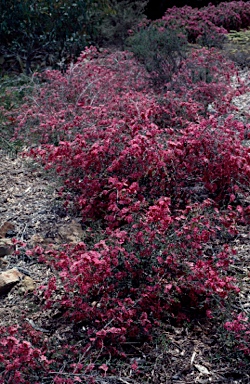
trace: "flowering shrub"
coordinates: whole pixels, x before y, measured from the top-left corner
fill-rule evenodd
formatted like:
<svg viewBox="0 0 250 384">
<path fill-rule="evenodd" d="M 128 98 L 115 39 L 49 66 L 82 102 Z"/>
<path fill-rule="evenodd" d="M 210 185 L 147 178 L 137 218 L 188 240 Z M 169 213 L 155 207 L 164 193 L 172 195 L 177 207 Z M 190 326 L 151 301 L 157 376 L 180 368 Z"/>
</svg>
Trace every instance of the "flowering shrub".
<svg viewBox="0 0 250 384">
<path fill-rule="evenodd" d="M 97 243 L 89 250 L 85 243 L 80 243 L 74 247 L 68 246 L 61 252 L 49 250 L 39 259 L 47 262 L 58 272 L 57 279 L 53 277 L 47 286 L 43 287 L 46 306 L 60 308 L 66 317 L 85 327 L 89 340 L 99 348 L 107 348 L 112 352 L 118 353 L 119 345 L 134 338 L 141 340 L 150 337 L 150 331 L 157 321 L 176 316 L 175 322 L 190 318 L 190 308 L 195 308 L 197 317 L 199 308 L 200 314 L 210 310 L 215 299 L 222 303 L 232 291 L 238 291 L 234 279 L 225 274 L 230 263 L 231 250 L 226 246 L 219 252 L 214 252 L 210 255 L 205 253 L 208 245 L 212 248 L 212 241 L 216 239 L 216 231 L 221 231 L 227 224 L 229 232 L 234 230 L 232 218 L 225 216 L 221 218 L 210 200 L 201 205 L 197 203 L 180 212 L 178 216 L 171 215 L 169 198 L 161 198 L 150 207 L 142 220 L 125 230 L 116 229 L 108 231 L 109 236 Z M 63 286 L 60 301 L 55 294 Z M 211 221 L 211 209 L 215 217 Z"/>
<path fill-rule="evenodd" d="M 208 104 L 214 102 L 217 109 L 223 109 L 226 116 L 231 110 L 230 101 L 234 93 L 227 83 L 234 68 L 222 64 L 221 70 L 216 71 L 216 65 L 221 58 L 212 51 L 194 52 L 182 66 L 162 102 L 150 88 L 144 70 L 139 66 L 142 76 L 136 77 L 136 65 L 129 53 L 99 54 L 93 49 L 84 52 L 76 65 L 64 76 L 56 72 L 48 72 L 48 82 L 35 96 L 36 102 L 32 108 L 27 105 L 20 116 L 19 130 L 29 129 L 34 115 L 35 119 L 31 132 L 39 135 L 42 146 L 31 150 L 30 155 L 42 160 L 47 167 L 55 167 L 65 181 L 66 191 L 81 211 L 83 222 L 101 221 L 103 230 L 100 242 L 89 244 L 81 243 L 72 248 L 68 246 L 62 251 L 48 251 L 42 259 L 54 267 L 58 274 L 43 289 L 47 307 L 59 307 L 66 317 L 87 329 L 88 342 L 114 353 L 122 353 L 121 344 L 136 337 L 142 340 L 150 337 L 150 331 L 157 320 L 165 319 L 170 314 L 179 321 L 190 318 L 190 308 L 198 308 L 203 314 L 211 310 L 215 302 L 223 303 L 229 292 L 238 291 L 234 281 L 226 272 L 232 256 L 228 247 L 212 252 L 213 256 L 207 256 L 207 246 L 215 241 L 219 234 L 223 238 L 236 233 L 234 225 L 238 214 L 244 222 L 243 208 L 222 213 L 219 208 L 233 202 L 239 192 L 243 193 L 249 182 L 249 150 L 240 144 L 244 138 L 244 125 L 229 115 L 220 121 L 217 116 L 210 116 L 206 111 Z M 60 286 L 63 291 L 61 300 L 53 295 Z M 207 70 L 212 62 L 214 71 L 211 77 Z M 177 105 L 186 106 L 186 117 Z M 53 94 L 54 103 L 48 103 Z M 220 90 L 220 100 L 215 99 Z"/>
<path fill-rule="evenodd" d="M 57 339 L 50 335 L 49 337 L 40 332 L 35 330 L 25 322 L 21 326 L 15 325 L 5 327 L 1 327 L 0 352 L 0 384 L 13 383 L 38 384 L 44 382 L 67 384 L 72 384 L 76 382 L 84 383 L 88 382 L 88 378 L 84 376 L 91 371 L 96 366 L 93 364 L 89 364 L 87 359 L 81 363 L 74 363 L 75 359 L 79 358 L 79 351 L 75 346 L 64 342 L 59 345 Z M 81 350 L 81 358 L 84 354 L 84 347 Z M 66 355 L 70 360 L 65 359 Z M 62 373 L 62 365 L 64 368 Z"/>
<path fill-rule="evenodd" d="M 80 340 L 79 351 L 99 351 L 99 356 L 114 355 L 124 356 L 125 342 L 150 340 L 153 328 L 161 321 L 170 321 L 174 324 L 192 320 L 193 316 L 211 317 L 215 307 L 223 306 L 230 295 L 239 292 L 236 281 L 230 273 L 229 267 L 234 253 L 227 244 L 229 238 L 236 235 L 236 222 L 243 224 L 248 221 L 248 210 L 241 203 L 250 183 L 250 150 L 241 144 L 249 127 L 232 116 L 233 107 L 231 103 L 233 96 L 245 91 L 246 87 L 239 82 L 237 90 L 228 85 L 235 69 L 213 50 L 194 51 L 182 62 L 171 82 L 163 84 L 156 90 L 151 87 L 151 80 L 145 69 L 128 52 L 100 53 L 94 47 L 84 51 L 75 65 L 70 67 L 65 75 L 55 71 L 48 71 L 43 74 L 44 85 L 36 89 L 19 114 L 12 111 L 18 122 L 16 136 L 28 141 L 36 139 L 28 154 L 49 168 L 55 168 L 65 184 L 61 192 L 67 203 L 74 201 L 91 240 L 74 245 L 66 245 L 60 250 L 44 250 L 40 247 L 27 252 L 53 267 L 54 277 L 41 288 L 46 309 L 56 309 L 73 327 Z M 234 333 L 235 323 L 227 323 L 226 327 Z M 208 108 L 212 103 L 215 111 L 212 116 Z M 107 364 L 98 367 L 106 374 Z M 242 328 L 243 338 L 247 337 L 247 328 Z M 88 368 L 78 366 L 80 371 Z M 62 382 L 59 376 L 56 382 Z"/>
<path fill-rule="evenodd" d="M 250 347 L 249 349 L 250 341 L 250 325 L 249 318 L 243 313 L 241 313 L 236 316 L 234 313 L 234 320 L 230 321 L 227 321 L 224 326 L 229 332 L 233 334 L 236 340 L 236 345 L 238 350 L 242 351 L 245 355 L 249 356 L 250 354 Z"/>
<path fill-rule="evenodd" d="M 212 63 L 216 64 L 215 54 L 204 51 L 199 55 L 195 53 L 182 67 L 173 85 L 173 90 L 167 92 L 162 103 L 157 100 L 157 96 L 150 90 L 143 68 L 138 69 L 130 54 L 124 53 L 108 55 L 104 53 L 99 57 L 95 49 L 83 53 L 77 64 L 71 68 L 65 76 L 56 71 L 47 73 L 48 81 L 35 96 L 35 104 L 24 106 L 22 114 L 18 116 L 19 124 L 17 134 L 22 137 L 25 129 L 38 138 L 43 147 L 31 149 L 31 155 L 42 160 L 47 168 L 54 166 L 65 182 L 66 191 L 71 191 L 84 220 L 91 219 L 104 220 L 107 226 L 116 227 L 125 222 L 132 222 L 135 215 L 144 210 L 155 200 L 163 196 L 170 196 L 172 207 L 178 208 L 185 207 L 197 188 L 203 191 L 203 198 L 211 197 L 221 204 L 228 200 L 230 195 L 248 183 L 249 177 L 249 156 L 247 148 L 240 145 L 244 135 L 244 125 L 229 117 L 221 124 L 216 117 L 203 119 L 201 114 L 206 114 L 208 104 L 215 100 L 218 92 L 221 98 L 216 109 L 230 111 L 230 101 L 234 93 L 230 91 L 227 81 L 233 70 L 229 67 L 223 78 L 220 71 L 210 79 L 198 78 Z M 192 62 L 195 63 L 196 73 L 192 69 Z M 189 77 L 193 73 L 193 83 Z"/>
<path fill-rule="evenodd" d="M 74 66 L 70 66 L 65 76 L 58 71 L 47 71 L 39 76 L 46 83 L 34 92 L 32 107 L 28 104 L 23 106 L 23 113 L 18 117 L 19 121 L 17 132 L 21 130 L 21 136 L 25 141 L 25 133 L 39 134 L 39 140 L 43 143 L 54 143 L 58 145 L 60 140 L 70 140 L 75 138 L 76 133 L 80 134 L 84 131 L 90 135 L 90 140 L 95 140 L 96 131 L 105 134 L 105 130 L 117 116 L 117 125 L 126 123 L 130 116 L 140 117 L 141 111 L 137 109 L 137 105 L 143 108 L 137 97 L 142 98 L 141 90 L 146 91 L 145 78 L 146 74 L 144 69 L 139 67 L 132 59 L 132 55 L 125 52 L 120 52 L 109 55 L 105 52 L 99 54 L 96 48 L 92 47 L 83 52 Z M 126 109 L 126 101 L 133 96 L 134 105 L 133 110 Z M 143 96 L 145 100 L 143 107 L 149 108 L 146 103 L 150 103 L 150 91 L 148 95 Z M 99 125 L 98 129 L 94 128 L 97 120 Z M 125 114 L 124 121 L 119 117 Z M 112 109 L 106 107 L 112 104 Z M 25 132 L 24 127 L 29 129 Z M 132 101 L 129 106 L 131 109 Z M 149 91 L 149 85 L 146 90 Z"/>
<path fill-rule="evenodd" d="M 239 1 L 234 1 L 230 2 L 222 2 L 216 6 L 211 4 L 206 7 L 199 9 L 186 6 L 179 8 L 175 7 L 168 9 L 162 19 L 156 21 L 156 24 L 170 28 L 179 29 L 181 28 L 185 30 L 187 34 L 188 40 L 191 43 L 197 43 L 210 47 L 220 47 L 223 40 L 223 34 L 232 30 L 238 30 L 249 27 L 250 23 L 250 7 L 249 2 Z"/>
<path fill-rule="evenodd" d="M 43 350 L 40 349 L 33 346 L 32 343 L 19 335 L 18 334 L 18 326 L 10 326 L 12 327 L 1 328 L 0 353 L 0 383 L 30 383 L 40 379 L 42 373 L 47 372 L 51 362 L 47 358 Z"/>
</svg>

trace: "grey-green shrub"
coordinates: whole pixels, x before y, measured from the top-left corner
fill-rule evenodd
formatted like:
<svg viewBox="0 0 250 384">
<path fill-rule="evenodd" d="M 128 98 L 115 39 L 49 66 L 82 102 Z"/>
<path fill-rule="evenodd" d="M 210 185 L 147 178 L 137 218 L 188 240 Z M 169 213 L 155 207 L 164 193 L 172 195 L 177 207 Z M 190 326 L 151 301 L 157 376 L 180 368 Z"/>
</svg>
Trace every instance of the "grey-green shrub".
<svg viewBox="0 0 250 384">
<path fill-rule="evenodd" d="M 101 22 L 98 29 L 99 37 L 99 41 L 98 41 L 100 45 L 113 46 L 119 49 L 125 49 L 125 42 L 129 35 L 129 31 L 133 28 L 137 26 L 138 24 L 145 16 L 144 12 L 148 2 L 148 0 L 141 1 L 135 0 L 123 0 L 119 1 L 115 0 L 109 0 L 110 11 L 105 14 L 99 15 L 98 17 Z"/>
<path fill-rule="evenodd" d="M 127 48 L 132 51 L 135 55 L 145 66 L 149 73 L 151 73 L 153 81 L 156 85 L 160 82 L 161 84 L 170 82 L 173 75 L 177 72 L 182 60 L 186 57 L 187 48 L 188 46 L 186 37 L 183 34 L 171 29 L 165 28 L 161 28 L 152 24 L 143 28 L 142 28 L 127 39 Z"/>
</svg>

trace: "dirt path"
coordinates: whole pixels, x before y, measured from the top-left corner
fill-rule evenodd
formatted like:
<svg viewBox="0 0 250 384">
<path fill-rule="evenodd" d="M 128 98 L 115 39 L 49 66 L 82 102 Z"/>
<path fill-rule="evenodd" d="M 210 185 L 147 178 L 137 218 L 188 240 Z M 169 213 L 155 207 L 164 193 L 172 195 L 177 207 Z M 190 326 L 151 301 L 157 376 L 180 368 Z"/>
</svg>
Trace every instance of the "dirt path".
<svg viewBox="0 0 250 384">
<path fill-rule="evenodd" d="M 5 223 L 11 224 L 13 228 L 6 235 L 4 230 L 0 237 L 0 242 L 11 243 L 11 239 L 4 236 L 13 236 L 18 240 L 27 244 L 28 249 L 38 245 L 44 247 L 51 243 L 54 246 L 64 243 L 81 241 L 84 235 L 79 222 L 79 218 L 74 218 L 67 214 L 56 192 L 58 186 L 58 182 L 52 174 L 47 174 L 42 170 L 40 166 L 20 156 L 13 158 L 7 154 L 0 152 L 1 159 L 0 172 L 0 233 L 2 228 L 4 229 Z M 36 287 L 46 283 L 51 275 L 51 273 L 46 266 L 37 262 L 37 260 L 27 257 L 21 247 L 17 246 L 20 251 L 19 255 L 13 253 L 0 258 L 0 272 L 16 268 L 26 276 L 30 277 Z M 22 309 L 28 308 L 32 293 L 32 286 L 26 291 L 21 281 L 6 295 L 0 297 L 0 326 L 4 326 L 18 322 L 23 313 Z"/>
</svg>

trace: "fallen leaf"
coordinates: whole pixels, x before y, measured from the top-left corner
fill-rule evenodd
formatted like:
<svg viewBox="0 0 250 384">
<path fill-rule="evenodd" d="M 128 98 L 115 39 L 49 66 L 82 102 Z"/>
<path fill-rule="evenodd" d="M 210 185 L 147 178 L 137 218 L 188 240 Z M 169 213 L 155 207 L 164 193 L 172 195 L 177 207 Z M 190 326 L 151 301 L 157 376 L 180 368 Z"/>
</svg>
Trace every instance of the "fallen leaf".
<svg viewBox="0 0 250 384">
<path fill-rule="evenodd" d="M 210 373 L 207 368 L 199 364 L 194 364 L 195 368 L 201 373 L 205 375 L 210 375 Z"/>
</svg>

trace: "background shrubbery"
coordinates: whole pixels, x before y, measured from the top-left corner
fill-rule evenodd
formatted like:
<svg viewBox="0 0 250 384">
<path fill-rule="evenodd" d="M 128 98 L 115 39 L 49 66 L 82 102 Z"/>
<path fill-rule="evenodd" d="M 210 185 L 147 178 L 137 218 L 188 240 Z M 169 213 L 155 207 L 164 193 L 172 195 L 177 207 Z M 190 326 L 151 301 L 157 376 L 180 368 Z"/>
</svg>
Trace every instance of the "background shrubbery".
<svg viewBox="0 0 250 384">
<path fill-rule="evenodd" d="M 248 28 L 250 24 L 250 6 L 249 2 L 237 1 L 231 2 L 223 2 L 216 6 L 211 4 L 200 9 L 194 8 L 187 6 L 180 8 L 175 7 L 168 9 L 162 19 L 156 22 L 161 24 L 161 26 L 166 26 L 174 28 L 178 28 L 182 27 L 186 30 L 189 42 L 192 43 L 199 42 L 203 43 L 209 47 L 214 46 L 219 46 L 219 35 L 232 30 L 238 31 L 244 28 Z"/>
<path fill-rule="evenodd" d="M 32 0 L 10 1 L 0 0 L 0 33 L 1 37 L 0 48 L 0 61 L 4 68 L 29 74 L 34 71 L 49 66 L 65 69 L 70 62 L 76 60 L 82 49 L 92 44 L 104 45 L 108 40 L 110 45 L 114 45 L 120 47 L 124 47 L 124 42 L 128 35 L 128 30 L 138 23 L 147 2 L 132 1 L 128 0 L 120 2 L 112 0 L 78 0 L 74 1 L 60 0 L 42 0 L 36 1 Z"/>
<path fill-rule="evenodd" d="M 0 15 L 0 23 L 1 47 L 2 55 L 11 53 L 19 57 L 19 65 L 22 66 L 21 71 L 25 71 L 27 74 L 31 72 L 31 64 L 35 56 L 42 54 L 43 58 L 48 65 L 77 54 L 91 41 L 91 27 L 88 21 L 89 13 L 91 13 L 91 2 L 81 0 L 76 2 L 66 1 L 52 1 L 44 0 L 38 1 L 26 0 L 18 2 L 1 0 Z"/>
<path fill-rule="evenodd" d="M 222 47 L 225 40 L 224 33 L 233 29 L 237 31 L 248 27 L 250 23 L 250 13 L 249 2 L 238 1 L 226 3 L 222 3 L 217 6 L 210 5 L 199 9 L 192 8 L 187 6 L 180 8 L 175 7 L 167 10 L 163 18 L 155 21 L 148 28 L 144 27 L 150 23 L 145 18 L 140 27 L 139 23 L 143 18 L 148 1 L 143 2 L 128 0 L 119 1 L 113 0 L 103 0 L 89 1 L 81 0 L 71 1 L 41 0 L 36 2 L 32 0 L 14 1 L 0 0 L 0 33 L 1 37 L 0 50 L 0 61 L 3 73 L 8 71 L 21 72 L 28 74 L 40 68 L 50 66 L 64 70 L 71 61 L 75 61 L 80 52 L 87 46 L 91 45 L 115 47 L 122 49 L 126 46 L 132 46 L 132 50 L 141 55 L 143 50 L 152 50 L 151 57 L 147 54 L 147 65 L 152 72 L 156 64 L 164 73 L 169 69 L 162 69 L 162 53 L 170 54 L 168 65 L 172 68 L 178 61 L 178 56 L 183 47 L 183 40 L 184 34 L 189 43 L 196 43 L 208 47 Z M 173 34 L 173 30 L 177 32 L 178 40 Z M 132 32 L 134 38 L 127 40 Z M 163 49 L 163 42 L 168 47 Z M 155 56 L 158 50 L 157 61 Z"/>
</svg>

